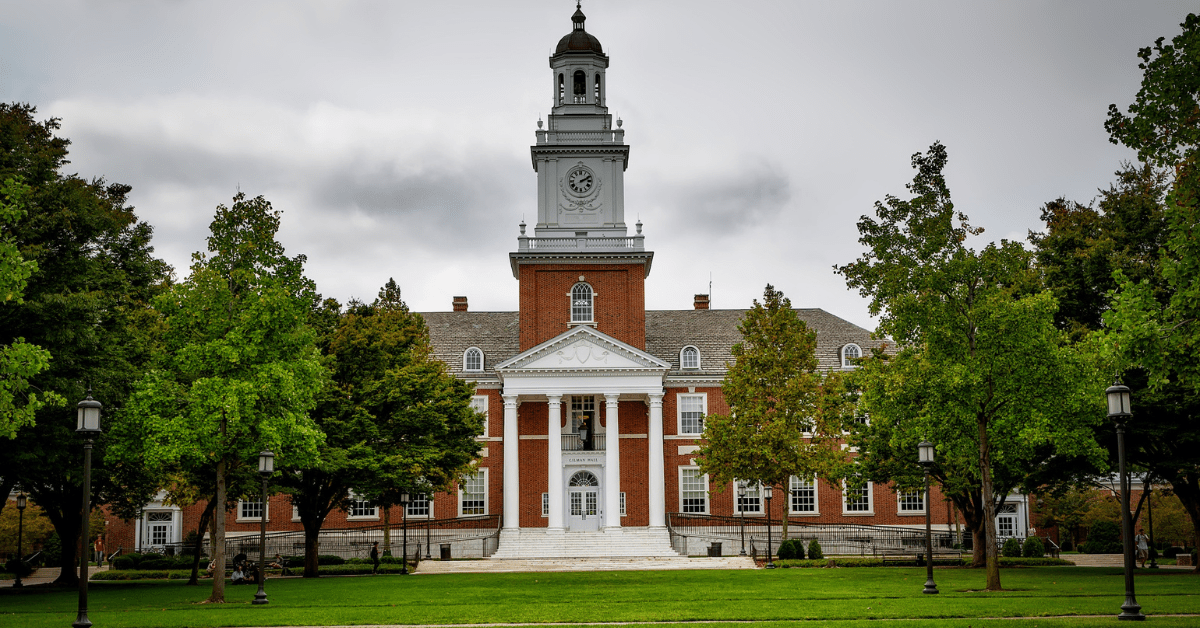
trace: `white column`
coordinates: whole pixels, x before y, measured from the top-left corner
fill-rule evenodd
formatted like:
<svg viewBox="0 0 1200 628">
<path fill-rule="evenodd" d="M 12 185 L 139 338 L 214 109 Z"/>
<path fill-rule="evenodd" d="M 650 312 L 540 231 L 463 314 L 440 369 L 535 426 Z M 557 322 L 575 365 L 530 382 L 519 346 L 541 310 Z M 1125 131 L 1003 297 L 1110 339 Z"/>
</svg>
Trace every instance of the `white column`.
<svg viewBox="0 0 1200 628">
<path fill-rule="evenodd" d="M 519 439 L 517 425 L 517 395 L 503 395 L 504 408 L 503 427 L 503 528 L 508 529 L 516 529 L 520 528 L 519 513 L 519 458 L 518 445 Z"/>
<path fill-rule="evenodd" d="M 547 490 L 548 494 L 549 519 L 548 524 L 550 530 L 562 530 L 564 525 L 563 520 L 564 511 L 563 494 L 561 428 L 561 395 L 548 394 L 548 480 Z"/>
<path fill-rule="evenodd" d="M 648 491 L 649 497 L 649 526 L 654 527 L 665 527 L 665 486 L 664 459 L 663 404 L 663 393 L 649 394 L 649 463 L 648 467 L 649 481 Z"/>
<path fill-rule="evenodd" d="M 615 393 L 605 393 L 606 407 L 606 455 L 605 478 L 605 507 L 604 527 L 609 528 L 620 528 L 620 472 L 618 406 L 619 395 Z"/>
</svg>

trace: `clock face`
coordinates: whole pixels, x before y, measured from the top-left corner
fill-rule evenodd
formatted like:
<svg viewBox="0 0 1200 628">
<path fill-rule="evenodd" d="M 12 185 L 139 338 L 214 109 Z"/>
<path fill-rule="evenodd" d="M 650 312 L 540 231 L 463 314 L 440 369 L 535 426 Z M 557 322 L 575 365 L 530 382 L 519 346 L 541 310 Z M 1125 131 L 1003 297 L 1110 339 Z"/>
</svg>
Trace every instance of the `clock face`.
<svg viewBox="0 0 1200 628">
<path fill-rule="evenodd" d="M 569 189 L 577 195 L 581 195 L 585 194 L 591 190 L 594 184 L 594 176 L 589 169 L 578 167 L 568 173 L 567 178 L 567 182 Z"/>
</svg>

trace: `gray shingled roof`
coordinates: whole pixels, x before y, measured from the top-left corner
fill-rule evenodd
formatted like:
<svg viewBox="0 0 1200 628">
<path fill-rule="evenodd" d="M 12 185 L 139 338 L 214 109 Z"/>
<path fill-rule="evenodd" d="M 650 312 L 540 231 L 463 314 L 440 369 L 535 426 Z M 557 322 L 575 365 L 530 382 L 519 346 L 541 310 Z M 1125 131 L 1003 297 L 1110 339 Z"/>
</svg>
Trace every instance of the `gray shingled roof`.
<svg viewBox="0 0 1200 628">
<path fill-rule="evenodd" d="M 647 352 L 671 364 L 672 373 L 679 373 L 679 352 L 684 346 L 693 345 L 700 351 L 701 369 L 688 374 L 724 374 L 726 362 L 732 361 L 731 348 L 741 337 L 736 326 L 746 310 L 693 310 L 646 311 L 646 346 Z M 436 356 L 447 364 L 452 372 L 461 373 L 464 350 L 473 346 L 484 351 L 484 375 L 495 376 L 494 365 L 519 354 L 519 316 L 517 312 L 433 312 L 421 314 L 429 327 L 432 345 Z M 839 368 L 841 347 L 851 342 L 859 345 L 868 356 L 871 348 L 883 345 L 883 341 L 872 340 L 869 331 L 818 308 L 796 310 L 799 317 L 817 332 L 817 354 L 820 369 Z"/>
</svg>

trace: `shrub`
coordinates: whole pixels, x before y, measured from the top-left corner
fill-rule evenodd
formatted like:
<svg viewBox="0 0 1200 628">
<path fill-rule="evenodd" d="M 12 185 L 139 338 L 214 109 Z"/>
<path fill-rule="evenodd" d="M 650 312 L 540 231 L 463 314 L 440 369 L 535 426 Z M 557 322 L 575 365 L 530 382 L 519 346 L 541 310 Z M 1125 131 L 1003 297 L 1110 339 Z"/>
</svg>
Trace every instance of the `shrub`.
<svg viewBox="0 0 1200 628">
<path fill-rule="evenodd" d="M 788 539 L 781 542 L 777 554 L 778 558 L 782 560 L 788 560 L 792 559 L 801 560 L 805 558 L 803 545 L 801 539 Z"/>
<path fill-rule="evenodd" d="M 168 570 L 176 568 L 176 563 L 173 558 L 163 557 L 146 557 L 136 565 L 138 570 Z"/>
<path fill-rule="evenodd" d="M 810 540 L 808 547 L 808 559 L 817 560 L 824 558 L 822 549 L 820 544 L 816 538 Z"/>
<path fill-rule="evenodd" d="M 345 564 L 370 564 L 373 562 L 367 558 L 352 558 L 345 561 Z"/>
<path fill-rule="evenodd" d="M 1009 537 L 1004 543 L 1002 547 L 1002 556 L 1012 558 L 1021 556 L 1021 544 L 1018 539 Z"/>
<path fill-rule="evenodd" d="M 1022 547 L 1022 556 L 1026 558 L 1039 558 L 1044 557 L 1046 552 L 1044 544 L 1039 537 L 1033 536 L 1026 539 Z"/>
<path fill-rule="evenodd" d="M 13 574 L 18 574 L 22 577 L 27 577 L 31 575 L 33 571 L 32 567 L 27 563 L 16 558 L 12 558 L 4 564 L 4 571 Z"/>
<path fill-rule="evenodd" d="M 42 546 L 42 550 L 44 558 L 44 564 L 58 564 L 61 559 L 62 543 L 56 531 L 46 541 Z"/>
<path fill-rule="evenodd" d="M 318 555 L 318 565 L 343 565 L 346 561 L 342 557 L 335 555 Z"/>
<path fill-rule="evenodd" d="M 1183 551 L 1183 548 L 1178 546 L 1170 546 L 1164 550 L 1162 554 L 1164 558 L 1176 558 L 1177 554 Z"/>
<path fill-rule="evenodd" d="M 123 555 L 124 556 L 119 556 L 113 559 L 111 563 L 111 569 L 116 570 L 132 570 L 136 568 L 136 561 L 131 556 Z"/>
<path fill-rule="evenodd" d="M 381 556 L 380 559 L 381 564 L 399 564 L 401 561 L 401 559 L 393 556 L 386 552 L 385 555 Z"/>
<path fill-rule="evenodd" d="M 1109 521 L 1097 521 L 1089 528 L 1087 541 L 1080 546 L 1080 550 L 1089 554 L 1099 554 L 1120 553 L 1122 549 L 1120 530 L 1116 523 Z"/>
</svg>

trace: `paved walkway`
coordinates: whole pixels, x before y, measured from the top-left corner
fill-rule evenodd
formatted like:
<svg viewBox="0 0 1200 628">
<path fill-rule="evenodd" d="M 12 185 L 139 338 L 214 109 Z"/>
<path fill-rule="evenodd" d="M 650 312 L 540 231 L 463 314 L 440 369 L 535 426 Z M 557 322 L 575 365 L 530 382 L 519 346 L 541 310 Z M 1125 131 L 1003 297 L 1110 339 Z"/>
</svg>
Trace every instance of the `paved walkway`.
<svg viewBox="0 0 1200 628">
<path fill-rule="evenodd" d="M 750 557 L 698 558 L 673 557 L 651 558 L 585 558 L 563 559 L 498 559 L 451 561 L 421 561 L 414 574 L 461 573 L 489 573 L 646 570 L 744 569 L 753 569 L 757 567 Z"/>
<path fill-rule="evenodd" d="M 27 586 L 50 583 L 57 579 L 61 572 L 61 568 L 57 567 L 44 567 L 35 571 L 31 576 L 22 579 L 22 583 Z M 8 587 L 12 587 L 15 581 L 10 574 L 3 574 L 0 578 L 10 578 L 8 579 L 0 579 L 0 588 Z M 91 575 L 101 571 L 106 571 L 110 568 L 107 565 L 103 567 L 89 566 L 89 580 Z"/>
<path fill-rule="evenodd" d="M 1076 566 L 1087 567 L 1117 567 L 1119 568 L 1124 566 L 1124 557 L 1120 554 L 1069 554 L 1061 556 L 1062 558 L 1074 562 Z M 1159 564 L 1159 569 L 1189 570 L 1194 569 L 1189 566 L 1183 566 Z"/>
</svg>

